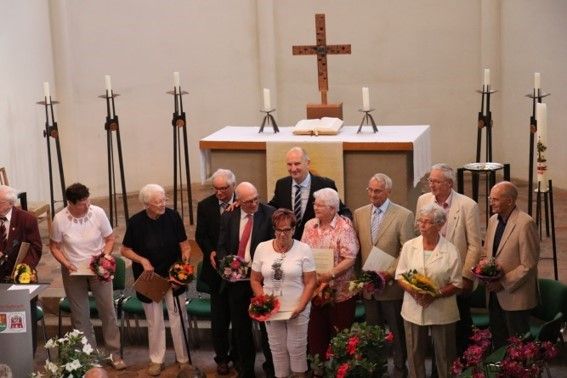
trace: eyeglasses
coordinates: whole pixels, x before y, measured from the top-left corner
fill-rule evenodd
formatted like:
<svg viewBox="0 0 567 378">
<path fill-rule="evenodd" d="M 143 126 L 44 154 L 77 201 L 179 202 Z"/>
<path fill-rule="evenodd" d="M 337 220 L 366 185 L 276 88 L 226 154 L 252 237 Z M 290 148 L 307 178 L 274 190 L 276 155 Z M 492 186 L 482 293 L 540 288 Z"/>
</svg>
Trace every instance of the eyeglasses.
<svg viewBox="0 0 567 378">
<path fill-rule="evenodd" d="M 216 191 L 224 191 L 228 190 L 231 186 L 229 185 L 225 185 L 227 186 L 219 187 L 213 186 L 213 189 Z"/>
<path fill-rule="evenodd" d="M 385 190 L 379 189 L 373 189 L 369 187 L 365 188 L 367 189 L 368 193 L 375 194 L 383 194 L 381 193 L 385 192 Z"/>
<path fill-rule="evenodd" d="M 433 184 L 437 185 L 442 184 L 447 182 L 447 180 L 435 180 L 429 179 L 427 180 L 429 184 Z"/>
<path fill-rule="evenodd" d="M 295 228 L 284 228 L 282 229 L 278 228 L 274 228 L 274 230 L 275 232 L 285 234 L 285 233 L 289 233 Z"/>
<path fill-rule="evenodd" d="M 151 201 L 150 204 L 156 206 L 162 205 L 167 203 L 168 202 L 168 198 L 166 197 L 162 199 L 158 199 L 154 201 Z"/>
<path fill-rule="evenodd" d="M 240 201 L 241 204 L 244 205 L 251 205 L 259 201 L 259 199 L 257 196 L 249 200 L 244 201 Z"/>
</svg>

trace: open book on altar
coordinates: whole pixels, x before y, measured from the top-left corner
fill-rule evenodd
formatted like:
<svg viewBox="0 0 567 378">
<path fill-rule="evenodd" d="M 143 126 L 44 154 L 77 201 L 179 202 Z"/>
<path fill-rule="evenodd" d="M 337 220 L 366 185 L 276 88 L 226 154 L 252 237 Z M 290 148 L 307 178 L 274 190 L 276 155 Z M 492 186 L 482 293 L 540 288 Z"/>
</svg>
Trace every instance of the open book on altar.
<svg viewBox="0 0 567 378">
<path fill-rule="evenodd" d="M 337 135 L 339 131 L 342 127 L 344 122 L 339 118 L 328 117 L 324 117 L 320 119 L 307 119 L 301 120 L 294 126 L 293 130 L 293 134 L 298 135 Z"/>
</svg>

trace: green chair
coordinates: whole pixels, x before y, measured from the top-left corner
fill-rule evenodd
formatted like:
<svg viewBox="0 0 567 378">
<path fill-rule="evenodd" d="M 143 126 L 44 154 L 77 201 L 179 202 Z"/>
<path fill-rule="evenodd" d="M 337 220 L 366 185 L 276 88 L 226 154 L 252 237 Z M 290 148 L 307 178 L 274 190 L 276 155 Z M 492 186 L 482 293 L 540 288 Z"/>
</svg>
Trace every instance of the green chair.
<svg viewBox="0 0 567 378">
<path fill-rule="evenodd" d="M 355 322 L 360 323 L 365 321 L 366 317 L 365 311 L 365 307 L 363 301 L 359 298 L 356 302 L 354 321 Z"/>
<path fill-rule="evenodd" d="M 478 328 L 488 328 L 489 324 L 489 316 L 487 308 L 485 286 L 481 284 L 479 284 L 476 289 L 472 292 L 471 297 L 471 313 L 474 326 Z"/>
<path fill-rule="evenodd" d="M 532 321 L 530 327 L 530 332 L 533 337 L 538 340 L 555 342 L 558 340 L 564 341 L 560 330 L 562 325 L 565 320 L 564 314 L 567 314 L 567 286 L 558 281 L 547 279 L 538 279 L 539 295 L 539 304 L 531 311 Z"/>
<path fill-rule="evenodd" d="M 196 285 L 196 289 L 198 296 L 197 298 L 189 298 L 186 307 L 188 315 L 189 327 L 195 347 L 199 348 L 199 338 L 198 319 L 204 319 L 211 320 L 211 302 L 210 297 L 204 298 L 201 293 L 210 294 L 211 290 L 207 283 L 203 282 L 200 278 L 203 263 L 200 261 L 197 265 Z"/>
<path fill-rule="evenodd" d="M 126 275 L 125 260 L 118 256 L 114 256 L 116 261 L 116 268 L 113 280 L 114 301 L 116 308 L 117 316 L 120 316 L 121 309 L 120 308 L 121 299 L 125 288 Z M 59 302 L 58 321 L 58 334 L 60 338 L 62 335 L 62 318 L 63 314 L 70 314 L 71 310 L 70 305 L 70 300 L 66 297 L 62 297 Z M 89 294 L 89 306 L 91 318 L 96 318 L 98 314 L 94 297 Z"/>
</svg>

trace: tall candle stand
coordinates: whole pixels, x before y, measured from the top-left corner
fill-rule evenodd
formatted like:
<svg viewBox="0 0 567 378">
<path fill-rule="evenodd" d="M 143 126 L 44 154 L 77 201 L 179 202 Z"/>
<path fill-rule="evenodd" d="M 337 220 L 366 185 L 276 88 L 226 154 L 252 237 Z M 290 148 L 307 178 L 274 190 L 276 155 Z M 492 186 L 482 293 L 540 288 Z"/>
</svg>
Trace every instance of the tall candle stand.
<svg viewBox="0 0 567 378">
<path fill-rule="evenodd" d="M 105 99 L 106 103 L 106 118 L 104 128 L 106 130 L 107 142 L 108 188 L 110 221 L 113 227 L 118 225 L 117 196 L 116 189 L 115 168 L 113 138 L 113 131 L 116 135 L 116 141 L 119 165 L 119 169 L 122 192 L 122 196 L 125 221 L 128 221 L 129 216 L 127 196 L 122 149 L 118 117 L 115 110 L 115 98 L 120 94 L 107 90 L 105 94 L 97 97 Z"/>
<path fill-rule="evenodd" d="M 359 112 L 363 112 L 364 114 L 359 126 L 357 133 L 361 133 L 363 125 L 371 125 L 374 133 L 377 133 L 378 131 L 376 124 L 371 114 L 375 109 L 370 109 L 366 110 L 362 109 L 359 109 Z"/>
<path fill-rule="evenodd" d="M 540 89 L 534 89 L 532 93 L 525 96 L 532 99 L 532 114 L 530 117 L 530 125 L 529 132 L 530 130 L 529 147 L 529 158 L 528 189 L 528 213 L 531 217 L 532 214 L 533 204 L 534 180 L 533 177 L 535 136 L 537 131 L 536 110 L 536 103 L 542 103 L 542 99 L 550 95 L 550 93 L 545 93 Z"/>
<path fill-rule="evenodd" d="M 278 133 L 279 129 L 274 117 L 271 113 L 276 111 L 275 107 L 274 109 L 264 110 L 260 110 L 260 112 L 265 113 L 265 115 L 261 124 L 259 131 L 260 134 L 264 131 L 264 127 L 267 125 L 271 125 L 273 129 L 274 133 Z"/>
<path fill-rule="evenodd" d="M 59 137 L 59 132 L 57 122 L 55 121 L 53 105 L 60 103 L 51 99 L 51 95 L 49 98 L 44 96 L 44 100 L 36 103 L 44 106 L 46 120 L 43 135 L 46 140 L 48 164 L 49 181 L 51 214 L 52 218 L 55 214 L 55 205 L 54 192 L 53 175 L 50 138 L 54 138 L 57 157 L 61 191 L 64 206 L 67 206 L 67 201 L 65 197 L 65 183 L 63 165 Z"/>
<path fill-rule="evenodd" d="M 189 93 L 185 91 L 182 91 L 180 85 L 167 93 L 173 95 L 174 103 L 174 111 L 172 119 L 173 133 L 173 167 L 174 187 L 173 191 L 174 197 L 174 210 L 177 210 L 178 203 L 177 200 L 179 191 L 181 206 L 181 216 L 184 217 L 183 178 L 181 167 L 181 140 L 183 141 L 183 145 L 185 174 L 187 181 L 188 206 L 190 223 L 192 225 L 194 224 L 192 200 L 191 177 L 190 172 L 188 142 L 186 120 L 186 115 L 183 109 L 183 105 L 182 96 Z M 178 169 L 178 162 L 179 164 L 179 172 Z"/>
<path fill-rule="evenodd" d="M 552 248 L 552 257 L 544 257 L 540 259 L 553 259 L 554 274 L 555 280 L 558 280 L 557 252 L 556 237 L 554 213 L 553 191 L 552 180 L 548 180 L 548 185 L 546 189 L 541 187 L 542 182 L 539 180 L 536 191 L 536 222 L 538 226 L 539 236 L 541 241 L 543 235 L 542 228 L 542 219 L 541 198 L 543 194 L 546 226 L 546 237 L 550 236 L 549 232 L 551 228 Z M 552 224 L 549 228 L 549 222 Z"/>
</svg>

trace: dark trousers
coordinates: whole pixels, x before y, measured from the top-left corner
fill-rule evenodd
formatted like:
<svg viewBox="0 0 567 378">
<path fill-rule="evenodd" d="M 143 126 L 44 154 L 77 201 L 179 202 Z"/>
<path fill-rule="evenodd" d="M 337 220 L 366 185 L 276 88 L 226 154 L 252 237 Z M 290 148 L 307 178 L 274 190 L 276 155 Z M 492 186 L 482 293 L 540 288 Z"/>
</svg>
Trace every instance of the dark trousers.
<svg viewBox="0 0 567 378">
<path fill-rule="evenodd" d="M 332 337 L 342 330 L 351 327 L 354 320 L 356 300 L 353 296 L 352 298 L 342 302 L 320 306 L 312 305 L 308 327 L 308 353 L 314 357 L 317 353 L 324 361 L 327 348 Z"/>
<path fill-rule="evenodd" d="M 522 337 L 530 331 L 529 321 L 531 310 L 511 311 L 506 311 L 501 308 L 495 293 L 490 293 L 489 300 L 489 327 L 492 334 L 492 340 L 493 348 L 497 349 L 505 345 L 510 336 L 517 336 Z"/>
<path fill-rule="evenodd" d="M 232 332 L 232 336 L 229 341 L 230 313 L 230 308 L 228 305 L 228 290 L 224 290 L 220 293 L 216 292 L 211 293 L 211 325 L 213 341 L 213 345 L 215 353 L 215 360 L 218 364 L 225 363 L 227 364 L 231 358 L 236 364 L 237 359 L 236 350 L 234 347 L 236 345 L 234 336 L 234 332 Z"/>
<path fill-rule="evenodd" d="M 394 336 L 392 347 L 392 352 L 395 370 L 394 375 L 399 375 L 403 376 L 405 373 L 405 365 L 407 357 L 404 324 L 401 314 L 402 300 L 396 300 L 378 301 L 374 299 L 368 300 L 365 299 L 364 302 L 366 314 L 366 322 L 370 325 L 379 325 L 384 327 L 386 324 Z"/>
<path fill-rule="evenodd" d="M 255 349 L 252 331 L 252 321 L 248 314 L 248 309 L 252 295 L 252 290 L 248 281 L 241 281 L 243 282 L 226 283 L 226 288 L 230 315 L 230 319 L 234 336 L 236 342 L 235 347 L 238 351 L 238 357 L 236 363 L 236 367 L 239 374 L 238 376 L 242 378 L 251 378 L 255 377 L 254 371 L 255 357 Z"/>
</svg>

